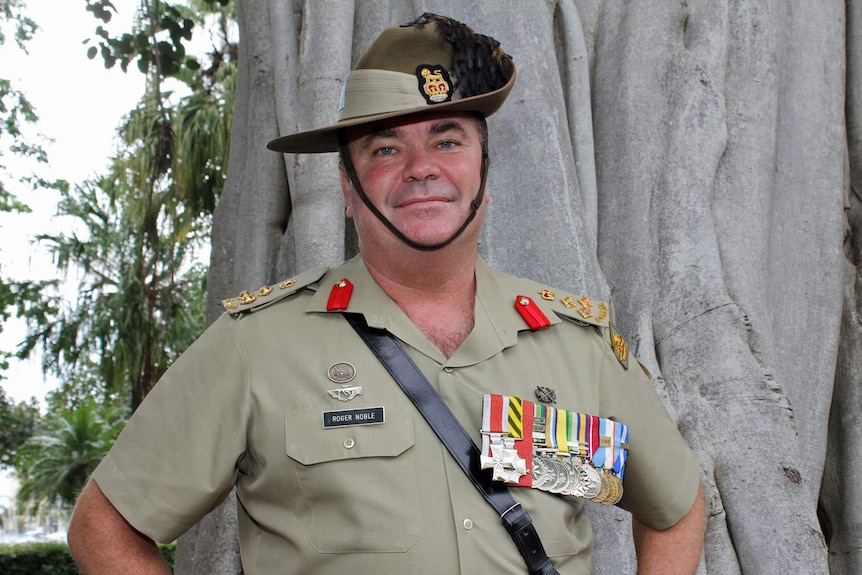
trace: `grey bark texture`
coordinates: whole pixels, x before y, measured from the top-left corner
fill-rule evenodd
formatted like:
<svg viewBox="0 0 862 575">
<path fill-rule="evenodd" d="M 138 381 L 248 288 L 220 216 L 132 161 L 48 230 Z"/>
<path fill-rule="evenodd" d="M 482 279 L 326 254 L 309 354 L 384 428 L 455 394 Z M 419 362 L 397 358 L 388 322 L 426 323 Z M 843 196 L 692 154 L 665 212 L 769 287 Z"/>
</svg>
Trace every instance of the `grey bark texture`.
<svg viewBox="0 0 862 575">
<path fill-rule="evenodd" d="M 709 512 L 707 541 L 699 574 L 862 574 L 862 420 L 862 274 L 862 0 L 514 0 L 398 2 L 379 0 L 240 0 L 241 59 L 228 183 L 215 215 L 209 318 L 220 313 L 219 300 L 317 266 L 337 264 L 355 252 L 355 240 L 345 219 L 334 156 L 279 156 L 264 149 L 269 138 L 334 122 L 341 84 L 350 67 L 383 27 L 410 21 L 424 10 L 449 15 L 499 39 L 518 65 L 519 80 L 504 108 L 489 120 L 492 164 L 489 186 L 491 200 L 479 249 L 493 267 L 613 302 L 617 322 L 701 462 Z M 180 540 L 176 573 L 240 573 L 231 499 Z M 636 565 L 626 512 L 589 505 L 596 534 L 595 574 L 635 573 Z"/>
</svg>

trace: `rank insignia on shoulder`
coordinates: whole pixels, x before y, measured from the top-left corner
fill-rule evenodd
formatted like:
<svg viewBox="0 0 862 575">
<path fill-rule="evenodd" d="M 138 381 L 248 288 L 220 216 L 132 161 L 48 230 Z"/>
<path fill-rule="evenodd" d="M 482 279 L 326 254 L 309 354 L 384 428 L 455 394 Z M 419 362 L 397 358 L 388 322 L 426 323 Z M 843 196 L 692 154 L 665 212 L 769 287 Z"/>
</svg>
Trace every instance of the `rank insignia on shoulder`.
<svg viewBox="0 0 862 575">
<path fill-rule="evenodd" d="M 549 289 L 542 289 L 537 292 L 544 300 L 549 301 L 554 301 L 556 297 L 555 293 Z"/>
<path fill-rule="evenodd" d="M 589 296 L 585 295 L 581 297 L 577 298 L 571 295 L 565 295 L 559 299 L 560 306 L 554 311 L 559 315 L 565 317 L 582 326 L 592 325 L 598 327 L 606 327 L 608 323 L 610 314 L 609 305 L 602 301 L 594 300 Z"/>
<path fill-rule="evenodd" d="M 279 301 L 284 298 L 298 292 L 302 288 L 319 280 L 329 268 L 321 268 L 305 272 L 295 278 L 281 282 L 276 286 L 266 285 L 255 291 L 244 290 L 234 297 L 225 299 L 221 302 L 226 311 L 236 318 L 240 317 L 245 313 L 259 310 Z"/>
<path fill-rule="evenodd" d="M 622 335 L 617 331 L 613 324 L 609 324 L 610 339 L 610 343 L 614 353 L 621 365 L 626 369 L 628 369 L 628 349 L 626 341 Z"/>
</svg>

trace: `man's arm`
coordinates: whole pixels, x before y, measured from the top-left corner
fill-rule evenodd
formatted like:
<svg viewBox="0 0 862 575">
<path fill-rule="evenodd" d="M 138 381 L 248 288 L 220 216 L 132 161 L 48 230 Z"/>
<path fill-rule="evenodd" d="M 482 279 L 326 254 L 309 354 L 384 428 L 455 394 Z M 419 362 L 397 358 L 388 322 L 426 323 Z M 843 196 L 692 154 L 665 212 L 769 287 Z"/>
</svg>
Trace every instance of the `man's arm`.
<svg viewBox="0 0 862 575">
<path fill-rule="evenodd" d="M 691 575 L 696 572 L 704 541 L 705 527 L 705 505 L 702 490 L 701 487 L 691 508 L 681 520 L 671 527 L 661 531 L 653 529 L 633 518 L 632 528 L 638 566 L 637 575 Z"/>
<path fill-rule="evenodd" d="M 170 571 L 155 543 L 151 539 L 134 529 L 114 507 L 104 494 L 95 481 L 90 480 L 79 497 L 69 526 L 68 541 L 71 553 L 82 573 L 86 575 L 125 573 L 142 573 L 158 575 L 170 575 Z"/>
</svg>

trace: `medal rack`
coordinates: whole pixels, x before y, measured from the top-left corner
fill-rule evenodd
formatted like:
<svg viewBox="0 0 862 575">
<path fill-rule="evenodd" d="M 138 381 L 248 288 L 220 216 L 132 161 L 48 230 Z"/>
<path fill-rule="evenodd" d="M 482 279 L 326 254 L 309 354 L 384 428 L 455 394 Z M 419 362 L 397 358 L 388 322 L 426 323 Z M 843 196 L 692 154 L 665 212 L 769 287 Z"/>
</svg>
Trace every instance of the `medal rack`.
<svg viewBox="0 0 862 575">
<path fill-rule="evenodd" d="M 485 394 L 483 400 L 482 448 L 481 468 L 492 470 L 492 480 L 500 481 L 512 486 L 528 487 L 560 495 L 584 498 L 602 504 L 611 505 L 619 502 L 623 494 L 623 481 L 628 445 L 628 426 L 614 420 L 535 403 L 512 396 Z"/>
</svg>

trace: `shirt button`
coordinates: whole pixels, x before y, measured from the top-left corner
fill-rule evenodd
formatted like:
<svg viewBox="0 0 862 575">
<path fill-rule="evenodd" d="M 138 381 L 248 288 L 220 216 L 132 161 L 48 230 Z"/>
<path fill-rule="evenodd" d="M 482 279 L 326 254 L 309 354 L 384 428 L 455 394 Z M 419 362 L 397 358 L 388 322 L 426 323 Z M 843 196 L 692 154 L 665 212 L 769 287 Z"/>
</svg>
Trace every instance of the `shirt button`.
<svg viewBox="0 0 862 575">
<path fill-rule="evenodd" d="M 468 519 L 464 519 L 463 524 L 464 529 L 466 530 L 470 530 L 472 529 L 474 525 L 471 519 L 467 518 Z"/>
<path fill-rule="evenodd" d="M 449 367 L 445 367 L 444 370 L 445 373 L 450 374 L 454 371 L 453 368 Z"/>
<path fill-rule="evenodd" d="M 350 449 L 354 447 L 355 446 L 355 442 L 353 438 L 348 438 L 344 440 L 343 445 L 345 448 Z"/>
</svg>

